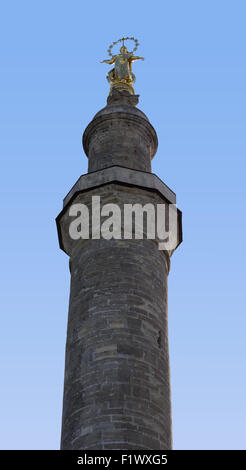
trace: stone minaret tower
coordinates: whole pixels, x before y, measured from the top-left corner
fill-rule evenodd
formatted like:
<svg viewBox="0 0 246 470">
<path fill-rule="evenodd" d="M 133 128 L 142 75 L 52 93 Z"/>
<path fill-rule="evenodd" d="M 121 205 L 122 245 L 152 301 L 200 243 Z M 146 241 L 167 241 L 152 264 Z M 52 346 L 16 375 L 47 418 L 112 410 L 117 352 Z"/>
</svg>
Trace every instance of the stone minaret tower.
<svg viewBox="0 0 246 470">
<path fill-rule="evenodd" d="M 177 201 L 175 195 L 151 170 L 151 160 L 157 151 L 157 135 L 145 114 L 137 108 L 138 98 L 132 88 L 133 76 L 132 71 L 126 78 L 126 72 L 118 69 L 116 60 L 115 67 L 109 76 L 111 87 L 106 107 L 97 113 L 86 129 L 83 136 L 83 146 L 88 159 L 88 174 L 81 176 L 64 199 L 63 209 L 57 218 L 60 247 L 70 256 L 71 284 L 67 336 L 61 449 L 133 449 L 162 450 L 171 449 L 172 445 L 167 307 L 167 280 L 170 267 L 170 256 L 181 241 L 181 214 L 178 210 L 176 224 L 170 216 L 169 225 L 169 238 L 173 240 L 172 245 L 163 250 L 159 249 L 157 237 L 139 239 L 118 237 L 107 239 L 101 236 L 99 224 L 110 218 L 97 211 L 100 196 L 100 209 L 107 204 L 115 204 L 124 211 L 124 204 L 150 204 L 155 208 L 162 203 L 168 208 Z M 75 204 L 84 204 L 97 220 L 97 226 L 89 227 L 89 237 L 73 239 L 70 235 L 69 228 L 78 208 Z M 121 56 L 131 65 L 128 51 L 121 48 Z M 85 216 L 77 230 L 86 232 L 83 222 Z M 124 219 L 120 225 L 123 232 Z M 145 218 L 144 234 L 147 226 Z"/>
</svg>

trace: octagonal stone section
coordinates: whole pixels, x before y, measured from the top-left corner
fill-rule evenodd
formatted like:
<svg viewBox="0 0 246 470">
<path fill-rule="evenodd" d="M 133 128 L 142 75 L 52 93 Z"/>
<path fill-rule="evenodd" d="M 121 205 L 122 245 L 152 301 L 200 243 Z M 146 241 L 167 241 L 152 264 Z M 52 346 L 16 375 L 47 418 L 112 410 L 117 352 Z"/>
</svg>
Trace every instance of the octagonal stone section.
<svg viewBox="0 0 246 470">
<path fill-rule="evenodd" d="M 147 204 L 151 204 L 156 208 L 157 204 L 161 204 L 169 207 L 169 201 L 157 190 L 151 190 L 148 188 L 141 188 L 125 184 L 125 183 L 116 182 L 104 184 L 95 188 L 85 190 L 77 191 L 71 194 L 64 208 L 57 218 L 57 224 L 60 247 L 71 257 L 77 246 L 84 243 L 83 239 L 74 240 L 71 236 L 69 230 L 70 225 L 75 217 L 70 215 L 70 208 L 72 205 L 81 204 L 88 208 L 89 218 L 88 238 L 93 238 L 92 227 L 92 205 L 93 197 L 100 198 L 100 213 L 103 206 L 107 204 L 116 204 L 119 208 L 121 212 L 121 238 L 124 242 L 124 205 L 129 204 L 133 205 L 138 204 L 143 207 Z M 182 240 L 182 213 L 177 209 L 177 215 L 178 219 L 176 225 L 170 226 L 169 229 L 170 236 L 174 238 L 174 245 L 171 250 L 167 250 L 168 254 L 167 259 L 169 264 L 169 258 Z M 144 238 L 147 238 L 147 219 L 145 217 L 143 227 Z M 157 246 L 160 241 L 156 234 L 155 242 Z M 106 217 L 100 217 L 101 227 Z M 133 221 L 133 239 L 135 230 Z"/>
</svg>

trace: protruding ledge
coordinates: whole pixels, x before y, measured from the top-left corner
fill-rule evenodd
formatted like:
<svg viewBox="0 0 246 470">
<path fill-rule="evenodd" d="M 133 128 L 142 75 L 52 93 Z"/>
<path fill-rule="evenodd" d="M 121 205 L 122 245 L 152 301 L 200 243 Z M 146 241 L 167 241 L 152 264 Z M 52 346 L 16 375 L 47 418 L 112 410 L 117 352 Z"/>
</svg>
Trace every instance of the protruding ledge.
<svg viewBox="0 0 246 470">
<path fill-rule="evenodd" d="M 87 174 L 81 176 L 64 199 L 63 203 L 63 207 L 67 206 L 76 193 L 98 187 L 110 183 L 120 183 L 138 187 L 159 192 L 170 204 L 176 204 L 176 195 L 161 179 L 154 174 L 119 166 L 113 166 Z"/>
<path fill-rule="evenodd" d="M 81 176 L 63 201 L 63 209 L 57 217 L 56 220 L 60 248 L 70 256 L 71 255 L 70 250 L 66 249 L 66 244 L 63 238 L 64 234 L 62 230 L 62 221 L 63 217 L 67 212 L 70 206 L 79 194 L 110 184 L 116 184 L 124 186 L 128 186 L 137 187 L 144 190 L 158 193 L 166 204 L 176 204 L 176 196 L 174 192 L 154 174 L 130 169 L 124 167 L 114 166 Z M 177 208 L 178 219 L 177 228 L 177 244 L 174 250 L 168 250 L 166 256 L 170 257 L 173 252 L 182 241 L 182 212 Z"/>
</svg>

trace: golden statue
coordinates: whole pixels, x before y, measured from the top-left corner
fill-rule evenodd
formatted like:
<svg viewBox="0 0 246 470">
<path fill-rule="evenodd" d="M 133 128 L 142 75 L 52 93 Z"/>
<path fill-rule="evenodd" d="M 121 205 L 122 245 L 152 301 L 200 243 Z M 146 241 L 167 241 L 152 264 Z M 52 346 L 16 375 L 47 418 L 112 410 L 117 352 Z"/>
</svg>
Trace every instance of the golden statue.
<svg viewBox="0 0 246 470">
<path fill-rule="evenodd" d="M 144 60 L 144 57 L 134 56 L 134 52 L 138 46 L 138 42 L 133 38 L 126 37 L 119 40 L 115 42 L 109 47 L 108 52 L 112 58 L 108 60 L 101 61 L 101 63 L 113 64 L 116 66 L 108 72 L 107 79 L 111 86 L 110 91 L 110 95 L 112 92 L 112 87 L 116 88 L 119 90 L 126 90 L 133 95 L 134 93 L 133 85 L 135 81 L 135 76 L 132 71 L 132 63 L 137 60 Z M 124 44 L 125 40 L 134 40 L 136 45 L 132 52 L 129 52 Z M 123 44 L 120 50 L 120 54 L 112 55 L 111 51 L 112 47 L 119 42 L 123 42 Z"/>
</svg>

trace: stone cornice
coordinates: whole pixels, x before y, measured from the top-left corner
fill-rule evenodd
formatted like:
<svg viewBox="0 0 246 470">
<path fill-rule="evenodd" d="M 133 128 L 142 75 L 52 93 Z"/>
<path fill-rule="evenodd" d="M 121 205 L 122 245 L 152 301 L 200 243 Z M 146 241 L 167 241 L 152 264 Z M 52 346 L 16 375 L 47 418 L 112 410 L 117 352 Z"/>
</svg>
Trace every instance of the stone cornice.
<svg viewBox="0 0 246 470">
<path fill-rule="evenodd" d="M 174 204 L 176 203 L 176 195 L 159 177 L 154 174 L 119 166 L 114 166 L 86 174 L 81 176 L 64 199 L 63 202 L 64 209 L 78 192 L 89 190 L 110 183 L 119 183 L 142 188 L 149 190 L 156 191 L 168 201 L 169 203 Z"/>
</svg>

